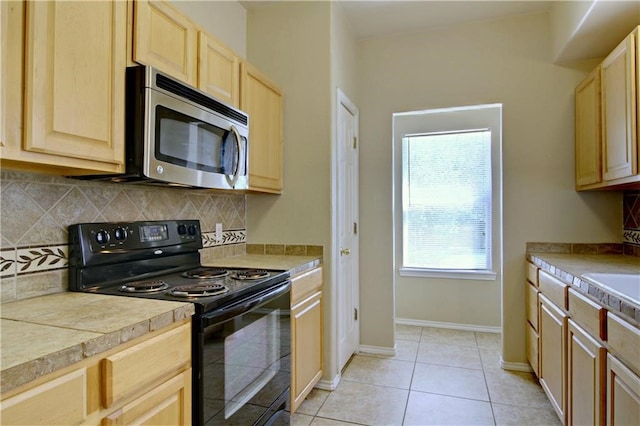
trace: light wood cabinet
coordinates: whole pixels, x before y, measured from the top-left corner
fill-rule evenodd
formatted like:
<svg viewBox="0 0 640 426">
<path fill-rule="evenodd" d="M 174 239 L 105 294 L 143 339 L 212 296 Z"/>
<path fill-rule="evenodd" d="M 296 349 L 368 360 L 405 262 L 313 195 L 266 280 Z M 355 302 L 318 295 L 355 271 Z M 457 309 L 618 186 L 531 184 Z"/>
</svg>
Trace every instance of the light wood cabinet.
<svg viewBox="0 0 640 426">
<path fill-rule="evenodd" d="M 556 306 L 543 293 L 539 295 L 540 305 L 539 334 L 540 338 L 539 361 L 539 379 L 540 383 L 561 420 L 566 424 L 566 345 L 567 317 L 566 313 Z"/>
<path fill-rule="evenodd" d="M 198 88 L 203 91 L 208 93 L 221 101 L 239 108 L 240 104 L 240 59 L 236 54 L 210 35 L 203 31 L 199 31 L 198 40 Z"/>
<path fill-rule="evenodd" d="M 624 39 L 576 89 L 576 190 L 599 189 L 617 189 L 636 188 L 640 181 L 638 123 L 640 116 L 638 109 L 640 70 L 640 60 L 638 35 L 640 30 L 636 29 Z"/>
<path fill-rule="evenodd" d="M 34 382 L 12 391 L 0 401 L 0 422 L 4 425 L 98 424 L 109 425 L 133 424 L 164 425 L 191 424 L 191 325 L 189 319 L 137 339 L 38 379 Z"/>
<path fill-rule="evenodd" d="M 291 305 L 292 362 L 291 385 L 291 405 L 290 410 L 293 414 L 322 376 L 322 280 L 322 267 L 310 271 L 292 278 Z"/>
<path fill-rule="evenodd" d="M 628 368 L 613 355 L 607 354 L 607 425 L 636 425 L 640 424 L 640 377 Z"/>
<path fill-rule="evenodd" d="M 606 350 L 602 344 L 592 337 L 575 322 L 569 318 L 568 324 L 567 359 L 567 425 L 599 425 L 604 424 L 606 411 L 605 404 L 606 383 L 605 376 Z"/>
<path fill-rule="evenodd" d="M 79 424 L 87 419 L 87 368 L 80 368 L 6 400 L 1 403 L 0 419 L 3 425 L 46 425 Z"/>
<path fill-rule="evenodd" d="M 191 414 L 191 369 L 190 369 L 168 380 L 115 412 L 104 418 L 103 425 L 107 426 L 116 425 L 185 425 L 190 424 Z"/>
<path fill-rule="evenodd" d="M 637 154 L 636 121 L 635 111 L 636 105 L 635 38 L 636 34 L 632 33 L 616 47 L 612 53 L 607 56 L 601 65 L 602 103 L 603 167 L 603 178 L 608 181 L 631 176 L 637 174 Z"/>
<path fill-rule="evenodd" d="M 249 162 L 249 189 L 253 191 L 276 193 L 281 193 L 283 188 L 283 95 L 281 89 L 271 81 L 262 73 L 249 63 L 243 62 L 241 66 L 241 101 L 240 108 L 249 114 L 249 129 L 250 139 Z"/>
<path fill-rule="evenodd" d="M 575 93 L 576 116 L 575 121 L 576 142 L 575 149 L 575 172 L 576 186 L 578 190 L 587 185 L 602 183 L 602 153 L 600 112 L 600 68 L 598 67 L 576 88 Z"/>
<path fill-rule="evenodd" d="M 538 279 L 538 268 L 531 263 L 527 263 L 527 270 L 526 272 L 527 278 L 525 282 L 526 290 L 526 313 L 527 323 L 526 327 L 527 359 L 537 377 L 539 374 L 539 302 Z"/>
<path fill-rule="evenodd" d="M 192 86 L 197 86 L 197 38 L 198 30 L 194 23 L 167 2 L 163 1 L 135 0 L 134 8 L 133 61 L 151 66 Z"/>
<path fill-rule="evenodd" d="M 81 174 L 101 172 L 122 172 L 124 168 L 124 101 L 126 56 L 127 6 L 125 2 L 82 2 L 48 1 L 44 2 L 12 2 L 2 7 L 4 21 L 5 12 L 9 14 L 9 24 L 3 27 L 9 42 L 3 45 L 3 57 L 10 57 L 3 65 L 2 85 L 8 89 L 2 96 L 7 115 L 3 117 L 1 154 L 3 167 L 40 171 L 50 171 L 62 174 Z M 16 103 L 23 106 L 19 114 L 14 102 L 20 100 Z M 24 84 L 24 96 L 20 90 Z"/>
</svg>

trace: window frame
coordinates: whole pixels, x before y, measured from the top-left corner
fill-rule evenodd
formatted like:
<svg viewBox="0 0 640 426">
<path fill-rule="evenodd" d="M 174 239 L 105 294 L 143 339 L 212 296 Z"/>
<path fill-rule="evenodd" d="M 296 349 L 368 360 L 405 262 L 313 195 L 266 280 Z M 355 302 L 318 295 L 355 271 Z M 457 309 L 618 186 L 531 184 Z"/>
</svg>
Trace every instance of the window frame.
<svg viewBox="0 0 640 426">
<path fill-rule="evenodd" d="M 450 279 L 490 281 L 497 279 L 497 270 L 501 270 L 502 248 L 502 195 L 501 145 L 502 141 L 502 104 L 488 104 L 482 105 L 393 113 L 393 157 L 394 169 L 393 178 L 394 205 L 393 210 L 394 232 L 394 267 L 401 277 L 429 277 Z M 491 214 L 492 218 L 491 228 L 490 269 L 425 268 L 404 266 L 403 205 L 403 175 L 404 171 L 402 154 L 403 138 L 412 135 L 443 133 L 478 130 L 479 129 L 491 129 Z"/>
</svg>

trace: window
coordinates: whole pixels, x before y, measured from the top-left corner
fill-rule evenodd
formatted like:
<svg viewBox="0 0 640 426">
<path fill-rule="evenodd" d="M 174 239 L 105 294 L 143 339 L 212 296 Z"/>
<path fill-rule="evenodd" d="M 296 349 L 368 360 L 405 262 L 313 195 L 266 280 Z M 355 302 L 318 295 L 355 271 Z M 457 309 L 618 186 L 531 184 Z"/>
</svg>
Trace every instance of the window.
<svg viewBox="0 0 640 426">
<path fill-rule="evenodd" d="M 439 134 L 408 135 L 403 138 L 403 265 L 409 267 L 440 269 L 484 270 L 491 269 L 491 168 L 490 129 Z"/>
<path fill-rule="evenodd" d="M 401 146 L 395 150 L 399 157 L 396 190 L 399 194 L 395 216 L 401 223 L 396 225 L 396 235 L 401 236 L 395 247 L 401 251 L 395 256 L 399 262 L 401 275 L 432 275 L 459 278 L 467 275 L 476 279 L 483 275 L 488 279 L 494 278 L 493 268 L 496 218 L 494 205 L 499 207 L 499 198 L 495 199 L 495 191 L 500 185 L 499 170 L 500 124 L 501 108 L 490 105 L 493 117 L 480 107 L 473 107 L 394 114 L 394 143 Z"/>
</svg>

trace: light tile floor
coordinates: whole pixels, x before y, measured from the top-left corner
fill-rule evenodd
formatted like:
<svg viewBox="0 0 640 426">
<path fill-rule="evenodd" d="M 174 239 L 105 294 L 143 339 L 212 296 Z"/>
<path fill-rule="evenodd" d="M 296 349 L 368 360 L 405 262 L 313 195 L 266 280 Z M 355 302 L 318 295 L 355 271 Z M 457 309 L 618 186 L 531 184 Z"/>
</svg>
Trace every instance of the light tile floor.
<svg viewBox="0 0 640 426">
<path fill-rule="evenodd" d="M 346 369 L 336 390 L 332 392 L 314 389 L 290 420 L 292 425 L 471 425 L 561 425 L 546 396 L 532 374 L 502 370 L 499 365 L 501 342 L 498 334 L 398 325 L 396 329 L 397 356 L 388 357 L 365 354 L 355 355 Z"/>
</svg>

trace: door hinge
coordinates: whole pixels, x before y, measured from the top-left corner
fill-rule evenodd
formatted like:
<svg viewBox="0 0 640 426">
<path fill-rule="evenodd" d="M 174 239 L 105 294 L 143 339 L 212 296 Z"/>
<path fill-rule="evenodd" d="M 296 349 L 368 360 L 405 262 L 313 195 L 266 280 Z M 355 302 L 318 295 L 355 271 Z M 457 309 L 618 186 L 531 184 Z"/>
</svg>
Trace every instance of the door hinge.
<svg viewBox="0 0 640 426">
<path fill-rule="evenodd" d="M 357 137 L 354 136 L 353 139 L 353 149 L 356 149 L 357 147 Z"/>
<path fill-rule="evenodd" d="M 354 308 L 354 320 L 357 321 L 358 319 L 358 309 L 356 308 Z"/>
<path fill-rule="evenodd" d="M 358 232 L 358 226 L 356 222 L 354 222 L 353 225 L 353 234 L 357 234 Z"/>
</svg>

